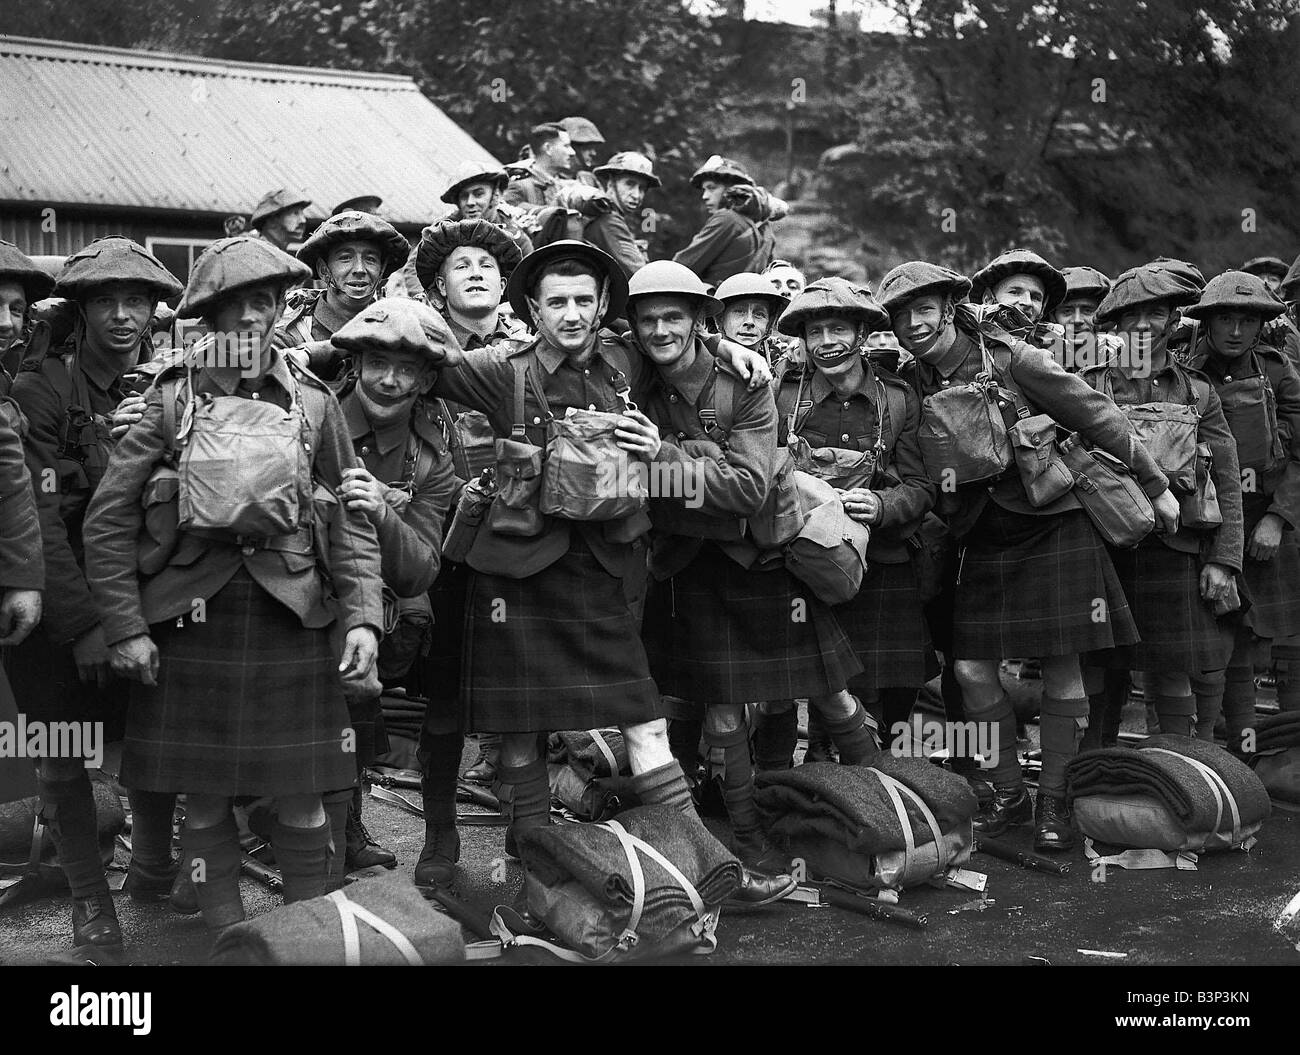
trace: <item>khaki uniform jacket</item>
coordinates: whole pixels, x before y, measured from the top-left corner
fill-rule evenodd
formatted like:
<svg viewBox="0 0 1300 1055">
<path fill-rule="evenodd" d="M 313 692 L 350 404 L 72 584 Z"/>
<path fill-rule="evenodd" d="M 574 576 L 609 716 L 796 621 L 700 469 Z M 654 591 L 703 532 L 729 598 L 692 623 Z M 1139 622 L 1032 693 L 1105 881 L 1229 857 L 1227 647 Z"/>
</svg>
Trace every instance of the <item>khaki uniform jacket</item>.
<svg viewBox="0 0 1300 1055">
<path fill-rule="evenodd" d="M 716 286 L 733 275 L 743 272 L 762 272 L 772 258 L 776 245 L 769 221 L 755 221 L 727 207 L 713 213 L 688 246 L 676 254 L 673 259 L 694 271 L 705 283 Z"/>
<path fill-rule="evenodd" d="M 444 525 L 457 482 L 450 452 L 438 424 L 434 405 L 418 400 L 408 421 L 376 433 L 367 417 L 354 389 L 340 398 L 340 405 L 356 455 L 367 470 L 394 493 L 376 526 L 384 584 L 400 597 L 413 597 L 430 589 L 439 572 Z M 430 467 L 422 479 L 415 478 L 422 464 Z M 409 496 L 402 488 L 410 488 Z"/>
<path fill-rule="evenodd" d="M 87 574 L 109 644 L 149 632 L 149 625 L 190 612 L 196 600 L 212 598 L 242 567 L 269 593 L 292 610 L 307 628 L 326 627 L 338 616 L 345 631 L 367 625 L 379 632 L 383 626 L 379 543 L 374 529 L 364 516 L 347 513 L 336 501 L 327 528 L 330 577 L 335 597 L 330 597 L 314 551 L 265 550 L 181 532 L 164 568 L 142 580 L 137 562 L 141 545 L 148 542 L 145 521 L 146 490 L 151 474 L 164 460 L 162 396 L 158 387 L 148 391 L 144 416 L 119 441 L 86 519 Z M 336 492 L 344 469 L 358 465 L 343 414 L 333 393 L 317 377 L 276 355 L 259 396 L 287 406 L 291 387 L 296 381 L 307 417 L 313 480 Z M 197 370 L 195 391 L 253 398 L 240 384 L 239 368 Z"/>
<path fill-rule="evenodd" d="M 1065 370 L 1048 352 L 1013 339 L 1006 346 L 1010 352 L 1010 379 L 1020 390 L 1031 413 L 1046 413 L 1067 430 L 1079 432 L 1089 446 L 1100 448 L 1130 466 L 1146 496 L 1154 498 L 1168 490 L 1168 480 L 1142 444 L 1133 435 L 1129 421 L 1110 398 L 1094 390 L 1084 379 Z M 961 538 L 975 525 L 990 498 L 1006 510 L 1028 515 L 1051 515 L 1080 507 L 1072 492 L 1040 509 L 1030 504 L 1015 464 L 994 481 L 959 485 L 955 492 L 939 491 L 938 511 L 956 537 Z M 977 342 L 959 327 L 954 343 L 936 363 L 919 359 L 908 364 L 908 376 L 923 404 L 925 397 L 947 386 L 971 383 L 985 368 Z"/>
<path fill-rule="evenodd" d="M 920 403 L 911 387 L 899 377 L 865 361 L 866 365 L 862 387 L 847 400 L 840 400 L 824 375 L 813 370 L 803 384 L 804 402 L 812 405 L 797 410 L 798 432 L 813 448 L 825 446 L 861 451 L 872 449 L 881 412 L 875 380 L 904 393 L 905 420 L 890 423 L 883 435 L 888 446 L 873 489 L 881 503 L 881 519 L 872 527 L 867 558 L 885 563 L 904 563 L 910 556 L 907 541 L 919 530 L 923 516 L 935 506 L 937 486 L 927 477 L 918 439 Z M 778 442 L 786 444 L 789 431 L 783 408 L 796 404 L 800 385 L 801 365 L 780 363 L 774 375 L 782 415 Z"/>
<path fill-rule="evenodd" d="M 701 408 L 716 409 L 715 394 L 719 374 L 725 370 L 697 337 L 694 361 L 684 374 L 670 378 L 660 375 L 643 405 L 647 416 L 659 426 L 663 443 L 655 461 L 667 469 L 659 478 L 673 484 L 682 483 L 681 493 L 651 499 L 651 518 L 656 528 L 651 540 L 650 573 L 663 580 L 681 571 L 696 557 L 706 537 L 718 540 L 723 550 L 745 567 L 759 555 L 753 543 L 742 538 L 746 519 L 761 510 L 770 488 L 776 464 L 777 412 L 770 387 L 747 391 L 744 383 L 733 378 L 736 393 L 731 426 L 724 450 L 710 439 L 700 418 Z M 683 527 L 692 534 L 673 533 L 668 525 Z"/>
<path fill-rule="evenodd" d="M 4 399 L 0 401 L 0 590 L 45 590 L 45 566 L 40 527 L 36 505 L 18 427 L 20 412 L 12 400 Z"/>
</svg>

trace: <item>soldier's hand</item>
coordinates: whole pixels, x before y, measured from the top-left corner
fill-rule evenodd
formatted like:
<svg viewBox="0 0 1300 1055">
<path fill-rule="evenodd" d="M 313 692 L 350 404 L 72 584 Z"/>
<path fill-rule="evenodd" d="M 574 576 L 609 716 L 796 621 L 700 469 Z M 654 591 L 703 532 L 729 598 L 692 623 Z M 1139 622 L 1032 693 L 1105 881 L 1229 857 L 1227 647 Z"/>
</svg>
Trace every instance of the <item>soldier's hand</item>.
<svg viewBox="0 0 1300 1055">
<path fill-rule="evenodd" d="M 131 427 L 143 419 L 146 403 L 145 396 L 138 394 L 131 394 L 122 400 L 113 412 L 110 436 L 115 441 L 119 440 Z"/>
<path fill-rule="evenodd" d="M 724 340 L 719 343 L 719 358 L 724 359 L 741 378 L 748 382 L 747 387 L 750 392 L 771 383 L 773 376 L 770 364 L 763 355 L 734 342 Z"/>
<path fill-rule="evenodd" d="M 1263 562 L 1271 561 L 1276 555 L 1281 542 L 1283 526 L 1283 522 L 1280 517 L 1270 513 L 1265 515 L 1257 525 L 1248 542 L 1246 552 L 1252 559 Z"/>
<path fill-rule="evenodd" d="M 87 683 L 97 683 L 101 688 L 108 684 L 110 677 L 110 668 L 107 648 L 102 627 L 97 624 L 73 643 L 73 653 L 80 680 Z"/>
<path fill-rule="evenodd" d="M 115 643 L 109 651 L 109 659 L 112 670 L 122 678 L 138 681 L 147 686 L 156 686 L 160 660 L 159 650 L 149 635 L 143 634 Z"/>
<path fill-rule="evenodd" d="M 873 491 L 862 488 L 855 488 L 844 492 L 841 496 L 841 500 L 847 515 L 856 522 L 870 526 L 875 524 L 879 520 L 882 508 L 879 496 Z"/>
<path fill-rule="evenodd" d="M 382 516 L 386 505 L 384 486 L 365 469 L 359 467 L 344 469 L 342 481 L 338 490 L 338 496 L 349 512 L 360 512 L 375 524 Z"/>
<path fill-rule="evenodd" d="M 1156 521 L 1155 528 L 1156 534 L 1173 534 L 1178 530 L 1179 516 L 1179 506 L 1178 501 L 1171 491 L 1167 490 L 1152 500 Z"/>
<path fill-rule="evenodd" d="M 1207 563 L 1201 571 L 1199 579 L 1199 586 L 1201 595 L 1204 600 L 1211 603 L 1225 599 L 1232 585 L 1233 577 L 1231 570 L 1222 565 L 1214 563 Z"/>
<path fill-rule="evenodd" d="M 378 638 L 374 629 L 368 626 L 358 626 L 349 630 L 345 638 L 339 671 L 345 690 L 360 695 L 377 695 L 371 688 L 377 686 L 375 671 L 378 648 Z"/>
<path fill-rule="evenodd" d="M 657 426 L 640 410 L 629 410 L 624 412 L 615 429 L 615 436 L 618 446 L 629 453 L 651 460 L 658 454 L 662 443 Z"/>
<path fill-rule="evenodd" d="M 12 589 L 6 592 L 0 602 L 0 646 L 15 646 L 21 643 L 30 633 L 41 619 L 42 611 L 42 596 L 39 590 Z"/>
</svg>

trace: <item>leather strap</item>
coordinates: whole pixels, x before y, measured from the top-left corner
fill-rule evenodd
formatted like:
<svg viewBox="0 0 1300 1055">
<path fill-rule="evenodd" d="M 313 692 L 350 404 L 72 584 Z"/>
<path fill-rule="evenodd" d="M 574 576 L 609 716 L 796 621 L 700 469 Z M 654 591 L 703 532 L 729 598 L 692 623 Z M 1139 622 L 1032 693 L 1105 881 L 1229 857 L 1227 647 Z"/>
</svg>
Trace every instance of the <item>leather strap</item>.
<svg viewBox="0 0 1300 1055">
<path fill-rule="evenodd" d="M 1095 850 L 1093 840 L 1085 835 L 1084 842 L 1085 855 L 1091 863 L 1119 867 L 1128 870 L 1153 870 L 1164 869 L 1197 870 L 1196 853 L 1188 851 L 1164 851 L 1157 849 L 1129 849 L 1117 854 L 1103 856 Z"/>
<path fill-rule="evenodd" d="M 346 966 L 361 966 L 359 926 L 358 921 L 364 922 L 387 939 L 399 952 L 409 966 L 423 966 L 422 957 L 408 938 L 395 927 L 366 908 L 348 899 L 343 891 L 339 890 L 327 895 L 339 912 L 344 941 L 345 961 Z"/>
<path fill-rule="evenodd" d="M 873 767 L 868 767 L 878 778 L 889 795 L 899 820 L 905 842 L 904 859 L 904 873 L 909 872 L 915 859 L 917 847 L 911 821 L 902 798 L 906 794 L 920 810 L 931 831 L 936 849 L 936 875 L 942 874 L 946 867 L 943 857 L 944 840 L 936 818 L 924 800 L 911 788 L 889 775 Z"/>
<path fill-rule="evenodd" d="M 602 754 L 608 765 L 611 776 L 619 776 L 619 766 L 612 750 L 599 729 L 593 729 L 588 731 L 595 745 Z"/>
<path fill-rule="evenodd" d="M 1140 749 L 1148 752 L 1172 756 L 1188 763 L 1199 773 L 1214 794 L 1216 803 L 1216 818 L 1212 831 L 1217 835 L 1222 824 L 1225 802 L 1231 814 L 1232 820 L 1231 845 L 1239 844 L 1241 840 L 1241 821 L 1239 808 L 1234 796 L 1221 776 L 1210 767 L 1196 759 L 1164 748 L 1151 747 Z"/>
</svg>

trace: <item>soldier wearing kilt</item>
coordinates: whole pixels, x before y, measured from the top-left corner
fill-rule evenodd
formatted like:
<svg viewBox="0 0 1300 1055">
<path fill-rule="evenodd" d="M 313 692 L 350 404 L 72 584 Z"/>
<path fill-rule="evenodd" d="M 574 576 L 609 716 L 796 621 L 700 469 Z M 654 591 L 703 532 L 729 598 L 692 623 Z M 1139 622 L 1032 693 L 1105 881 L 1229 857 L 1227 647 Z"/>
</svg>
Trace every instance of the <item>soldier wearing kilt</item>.
<svg viewBox="0 0 1300 1055">
<path fill-rule="evenodd" d="M 845 690 L 846 680 L 861 668 L 833 613 L 781 565 L 764 566 L 744 523 L 765 505 L 775 466 L 777 421 L 771 391 L 737 392 L 741 385 L 722 368 L 699 336 L 705 315 L 717 314 L 722 305 L 686 266 L 662 260 L 642 268 L 632 279 L 628 314 L 639 346 L 654 363 L 661 383 L 650 393 L 648 411 L 665 438 L 654 455 L 655 462 L 674 469 L 652 504 L 651 580 L 643 631 L 651 669 L 662 690 L 690 709 L 704 708 L 704 741 L 723 758 L 723 796 L 734 831 L 736 854 L 749 869 L 780 876 L 790 864 L 767 840 L 758 821 L 745 706 L 759 699 L 809 697 L 811 706 L 823 713 L 846 761 L 861 762 L 877 751 L 860 704 Z"/>
<path fill-rule="evenodd" d="M 65 343 L 51 348 L 47 339 L 34 343 L 11 391 L 28 422 L 25 450 L 41 526 L 46 569 L 44 614 L 40 626 L 6 660 L 17 703 L 31 721 L 103 722 L 111 739 L 119 738 L 126 704 L 126 684 L 112 677 L 103 624 L 87 583 L 84 521 L 88 505 L 102 483 L 110 450 L 108 416 L 125 391 L 124 375 L 150 354 L 149 323 L 159 301 L 180 293 L 181 285 L 143 246 L 124 238 L 97 239 L 66 260 L 53 291 L 75 303 L 75 324 Z M 46 758 L 39 763 L 42 814 L 59 850 L 59 859 L 71 889 L 74 945 L 119 946 L 122 936 L 100 858 L 95 809 L 90 782 L 82 758 Z M 135 898 L 165 897 L 175 875 L 170 842 L 174 797 L 131 782 L 124 773 L 133 811 L 133 857 L 125 889 Z"/>
<path fill-rule="evenodd" d="M 953 302 L 954 274 L 929 263 L 910 262 L 893 269 L 881 283 L 877 297 L 890 313 L 895 336 L 917 358 L 913 379 L 922 402 L 922 449 L 928 475 L 939 485 L 939 509 L 961 549 L 953 603 L 953 656 L 968 719 L 996 725 L 993 803 L 975 818 L 976 829 L 991 836 L 1030 818 L 1030 802 L 1015 752 L 1015 715 L 999 679 L 999 659 L 1012 654 L 1042 658 L 1044 689 L 1040 723 L 1043 765 L 1035 816 L 1035 848 L 1052 850 L 1072 847 L 1074 836 L 1065 802 L 1064 766 L 1077 751 L 1090 712 L 1079 665 L 1079 653 L 1133 643 L 1138 638 L 1120 582 L 1098 533 L 1070 491 L 1039 508 L 1031 503 L 1014 461 L 990 479 L 959 481 L 950 467 L 936 463 L 939 434 L 945 423 L 931 410 L 930 396 L 992 376 L 1000 387 L 997 404 L 1008 427 L 1016 422 L 1015 395 L 1031 415 L 1041 412 L 1132 467 L 1145 491 L 1153 500 L 1161 528 L 1175 528 L 1178 505 L 1155 461 L 1133 437 L 1128 421 L 1111 400 L 1066 371 L 1050 355 L 1011 336 L 997 323 L 1007 307 L 981 319 L 968 305 Z M 1017 259 L 1004 277 L 984 275 L 985 284 L 994 289 L 1011 280 L 1034 292 L 1048 312 L 1055 305 L 1046 290 L 1064 291 L 1065 283 L 1045 262 Z M 964 435 L 946 437 L 956 450 L 970 440 Z"/>
<path fill-rule="evenodd" d="M 1266 323 L 1282 314 L 1285 307 L 1258 276 L 1228 271 L 1207 282 L 1198 303 L 1185 312 L 1199 323 L 1197 341 L 1187 352 L 1187 366 L 1203 372 L 1213 384 L 1235 439 L 1241 476 L 1245 550 L 1242 574 L 1251 605 L 1237 624 L 1233 651 L 1227 667 L 1222 707 L 1231 749 L 1240 749 L 1242 730 L 1253 724 L 1255 701 L 1253 671 L 1257 652 L 1264 652 L 1264 642 L 1300 633 L 1300 550 L 1295 529 L 1300 522 L 1300 376 L 1281 351 L 1259 340 Z"/>
<path fill-rule="evenodd" d="M 339 497 L 349 512 L 365 515 L 378 533 L 384 582 L 393 610 L 379 656 L 379 673 L 386 684 L 402 680 L 418 660 L 421 634 L 428 635 L 429 590 L 439 573 L 443 528 L 457 483 L 452 457 L 432 402 L 421 398 L 450 349 L 457 347 L 444 321 L 427 305 L 405 298 L 387 298 L 362 311 L 332 337 L 337 350 L 352 355 L 352 366 L 339 393 L 340 404 L 361 468 L 345 470 Z M 394 867 L 396 856 L 376 843 L 362 822 L 362 769 L 374 762 L 376 723 L 380 718 L 380 696 L 349 694 L 349 709 L 358 742 L 356 788 L 328 794 L 324 800 L 333 831 L 336 863 L 331 876 L 340 887 L 343 873 L 377 865 Z M 452 800 L 459 750 L 449 770 Z M 453 863 L 458 847 L 450 848 Z"/>
<path fill-rule="evenodd" d="M 623 413 L 615 439 L 637 461 L 653 456 L 660 444 L 658 429 L 638 410 L 628 410 L 620 388 L 636 403 L 652 378 L 650 365 L 628 345 L 600 328 L 622 314 L 628 285 L 614 260 L 586 243 L 561 239 L 529 254 L 510 277 L 506 292 L 517 316 L 537 329 L 537 339 L 521 348 L 494 347 L 466 354 L 463 366 L 440 374 L 433 393 L 485 413 L 498 439 L 498 479 L 503 485 L 469 551 L 470 582 L 463 664 L 463 694 L 470 729 L 502 732 L 502 762 L 494 788 L 510 821 L 508 851 L 522 831 L 549 823 L 549 780 L 540 745 L 547 731 L 619 725 L 628 747 L 635 791 L 642 801 L 693 809 L 684 775 L 669 750 L 659 696 L 623 584 L 642 552 L 630 545 L 648 530 L 649 520 L 641 511 L 604 522 L 541 514 L 540 469 L 552 419 L 571 408 Z M 762 358 L 723 342 L 719 354 L 757 385 L 771 380 Z M 752 901 L 772 895 L 764 883 L 752 883 L 741 890 Z"/>
<path fill-rule="evenodd" d="M 114 671 L 134 681 L 122 767 L 123 780 L 150 791 L 187 793 L 187 817 L 182 839 L 205 923 L 216 929 L 244 918 L 238 887 L 240 848 L 230 802 L 236 796 L 272 797 L 278 812 L 271 837 L 288 902 L 318 896 L 326 890 L 331 836 L 321 795 L 354 782 L 356 749 L 343 692 L 365 693 L 372 685 L 382 615 L 379 546 L 370 520 L 338 506 L 344 471 L 358 465 L 338 402 L 322 381 L 282 357 L 272 340 L 287 286 L 308 276 L 306 267 L 263 240 L 245 236 L 217 241 L 197 259 L 179 313 L 206 319 L 212 331 L 148 393 L 144 416 L 120 441 L 86 519 L 88 575 L 103 622 Z M 338 617 L 345 630 L 341 660 L 330 644 L 330 624 Z"/>
<path fill-rule="evenodd" d="M 919 400 L 906 382 L 870 359 L 866 350 L 867 334 L 889 327 L 888 315 L 867 292 L 837 277 L 818 281 L 796 294 L 777 324 L 783 334 L 801 339 L 808 351 L 807 365 L 783 360 L 776 367 L 779 442 L 790 445 L 805 470 L 812 455 L 834 456 L 835 471 L 820 470 L 840 492 L 848 515 L 871 528 L 867 574 L 855 599 L 834 609 L 864 669 L 847 686 L 886 729 L 908 716 L 919 689 L 931 675 L 935 662 L 908 543 L 935 502 L 935 486 L 925 474 L 917 439 Z"/>
<path fill-rule="evenodd" d="M 417 885 L 448 885 L 459 856 L 455 796 L 464 740 L 464 715 L 460 705 L 461 661 L 469 572 L 465 564 L 445 562 L 430 594 L 436 630 L 429 654 L 417 663 L 411 683 L 429 701 L 420 737 L 421 788 L 426 838 L 413 875 Z M 426 228 L 412 256 L 417 283 L 443 313 L 457 343 L 468 352 L 499 346 L 521 348 L 527 341 L 527 330 L 502 316 L 499 310 L 505 281 L 523 257 L 515 240 L 497 224 L 478 219 L 448 220 Z M 472 480 L 495 458 L 491 426 L 483 414 L 443 399 L 424 400 L 450 450 L 459 486 Z M 488 733 L 479 738 L 480 756 L 464 775 L 468 781 L 490 784 L 496 776 L 500 740 Z"/>
<path fill-rule="evenodd" d="M 1147 265 L 1127 271 L 1118 278 L 1095 316 L 1100 325 L 1116 323 L 1124 339 L 1113 362 L 1082 371 L 1089 385 L 1114 399 L 1152 439 L 1149 448 L 1197 526 L 1181 525 L 1176 533 L 1150 535 L 1132 549 L 1110 551 L 1142 640 L 1136 644 L 1089 655 L 1084 675 L 1091 702 L 1090 732 L 1102 746 L 1114 744 L 1131 670 L 1146 671 L 1145 686 L 1159 719 L 1160 732 L 1191 736 L 1198 712 L 1190 678 L 1225 668 L 1231 649 L 1231 636 L 1216 617 L 1213 606 L 1226 600 L 1242 567 L 1241 496 L 1236 447 L 1219 399 L 1207 378 L 1178 363 L 1166 348 L 1177 317 L 1175 308 L 1194 302 L 1199 291 L 1176 273 Z M 1208 455 L 1222 523 L 1204 527 L 1197 501 L 1199 459 Z"/>
</svg>

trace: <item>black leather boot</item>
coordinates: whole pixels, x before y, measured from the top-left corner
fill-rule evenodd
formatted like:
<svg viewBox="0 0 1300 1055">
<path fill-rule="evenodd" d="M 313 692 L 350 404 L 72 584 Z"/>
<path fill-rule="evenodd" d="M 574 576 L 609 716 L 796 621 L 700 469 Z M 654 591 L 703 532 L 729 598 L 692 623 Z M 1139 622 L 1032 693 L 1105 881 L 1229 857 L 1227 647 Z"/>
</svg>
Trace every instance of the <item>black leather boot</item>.
<svg viewBox="0 0 1300 1055">
<path fill-rule="evenodd" d="M 808 746 L 803 759 L 804 764 L 819 762 L 838 762 L 838 758 L 833 740 L 820 715 L 811 705 L 808 710 Z"/>
<path fill-rule="evenodd" d="M 730 896 L 731 901 L 751 905 L 764 905 L 785 897 L 797 887 L 797 880 L 789 874 L 770 875 L 741 865 L 742 875 L 741 883 Z"/>
<path fill-rule="evenodd" d="M 469 783 L 486 786 L 490 786 L 497 778 L 500 765 L 500 735 L 483 734 L 478 737 L 479 755 L 475 762 L 463 772 L 462 779 Z"/>
<path fill-rule="evenodd" d="M 992 804 L 978 812 L 971 823 L 975 834 L 995 837 L 1002 834 L 1011 827 L 1029 822 L 1033 815 L 1033 803 L 1022 781 L 1013 785 L 995 786 Z"/>
<path fill-rule="evenodd" d="M 122 945 L 122 935 L 113 900 L 106 887 L 104 892 L 87 897 L 72 899 L 72 910 L 73 942 L 75 946 L 92 945 L 98 947 L 117 947 Z"/>
<path fill-rule="evenodd" d="M 460 840 L 455 824 L 426 824 L 425 841 L 414 871 L 414 884 L 421 887 L 449 887 L 453 882 L 460 855 Z"/>
<path fill-rule="evenodd" d="M 1071 815 L 1064 798 L 1039 793 L 1034 813 L 1035 832 L 1034 847 L 1035 851 L 1057 852 L 1072 849 L 1076 843 L 1076 835 L 1071 822 Z"/>
<path fill-rule="evenodd" d="M 734 841 L 734 852 L 744 866 L 771 875 L 781 874 L 789 872 L 791 865 L 789 858 L 776 847 L 771 842 L 760 829 L 735 833 Z"/>
<path fill-rule="evenodd" d="M 346 826 L 346 844 L 345 867 L 348 872 L 378 866 L 390 869 L 396 867 L 396 856 L 377 842 L 367 830 L 362 819 L 363 791 L 358 783 L 348 810 Z"/>
</svg>

